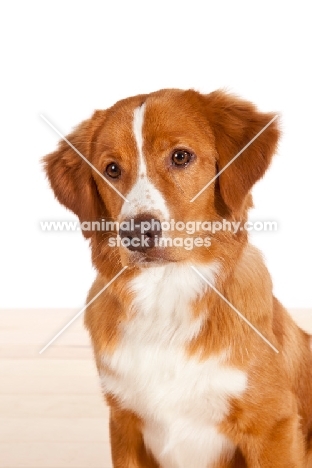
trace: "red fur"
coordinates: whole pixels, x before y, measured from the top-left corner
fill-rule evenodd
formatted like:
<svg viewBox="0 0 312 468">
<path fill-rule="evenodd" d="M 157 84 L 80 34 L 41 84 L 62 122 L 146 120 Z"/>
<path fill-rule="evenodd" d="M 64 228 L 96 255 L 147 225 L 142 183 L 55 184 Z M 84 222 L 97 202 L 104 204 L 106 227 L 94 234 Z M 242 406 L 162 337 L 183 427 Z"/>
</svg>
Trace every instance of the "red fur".
<svg viewBox="0 0 312 468">
<path fill-rule="evenodd" d="M 206 359 L 227 349 L 232 349 L 228 364 L 247 373 L 249 386 L 241 398 L 231 400 L 231 410 L 217 428 L 236 445 L 236 452 L 231 462 L 221 459 L 213 468 L 312 468 L 312 375 L 311 338 L 296 326 L 284 308 L 273 296 L 270 276 L 258 252 L 249 245 L 246 232 L 215 232 L 211 248 L 186 251 L 179 247 L 170 247 L 161 251 L 155 247 L 148 254 L 148 261 L 174 262 L 204 264 L 217 260 L 222 265 L 215 286 L 280 351 L 278 355 L 244 323 L 215 292 L 211 291 L 191 304 L 194 320 L 206 310 L 210 311 L 198 335 L 185 346 L 186 355 Z M 163 90 L 152 94 L 138 96 L 121 101 L 106 111 L 97 111 L 91 118 L 80 125 L 67 139 L 102 173 L 111 160 L 121 163 L 124 176 L 115 182 L 119 191 L 126 196 L 135 182 L 137 175 L 137 150 L 132 132 L 133 110 L 144 102 L 149 106 L 144 129 L 145 141 L 144 152 L 150 178 L 165 196 L 172 218 L 186 222 L 190 220 L 246 220 L 248 209 L 252 204 L 250 189 L 265 173 L 276 149 L 279 135 L 277 120 L 273 122 L 221 175 L 193 204 L 188 201 L 251 140 L 272 118 L 274 114 L 259 112 L 254 105 L 220 91 L 205 96 L 193 91 Z M 85 320 L 91 336 L 97 364 L 101 369 L 101 354 L 118 348 L 121 338 L 121 324 L 127 327 L 128 313 L 133 298 L 126 287 L 140 271 L 133 252 L 108 246 L 107 233 L 90 232 L 85 234 L 91 241 L 93 262 L 99 274 L 90 291 L 89 300 L 126 264 L 130 268 L 88 307 Z M 46 171 L 57 199 L 77 215 L 81 221 L 104 218 L 118 220 L 123 200 L 63 141 L 59 149 L 45 158 Z M 111 395 L 105 395 L 111 410 L 110 428 L 114 468 L 155 468 L 160 465 L 145 448 L 142 433 L 145 415 L 133 414 Z M 193 150 L 197 159 L 184 171 L 169 172 L 165 162 L 173 149 L 182 142 Z M 105 372 L 114 372 L 107 366 Z"/>
</svg>

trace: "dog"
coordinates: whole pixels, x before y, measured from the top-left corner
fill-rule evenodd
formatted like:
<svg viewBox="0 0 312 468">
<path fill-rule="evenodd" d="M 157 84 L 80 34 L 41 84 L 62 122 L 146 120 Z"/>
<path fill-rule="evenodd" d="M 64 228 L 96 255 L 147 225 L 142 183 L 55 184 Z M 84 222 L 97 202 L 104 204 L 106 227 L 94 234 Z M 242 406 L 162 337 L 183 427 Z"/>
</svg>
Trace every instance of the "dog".
<svg viewBox="0 0 312 468">
<path fill-rule="evenodd" d="M 215 223 L 236 222 L 243 227 L 252 204 L 251 189 L 266 171 L 276 150 L 280 133 L 278 121 L 274 114 L 261 112 L 251 103 L 220 90 L 205 95 L 193 90 L 166 89 L 121 100 L 108 109 L 95 111 L 92 117 L 79 125 L 55 151 L 44 158 L 45 169 L 56 198 L 79 217 L 81 226 L 92 226 L 82 232 L 90 242 L 93 264 L 99 273 L 88 295 L 85 323 L 90 334 L 103 393 L 110 408 L 110 440 L 114 468 L 312 468 L 312 356 L 309 336 L 296 325 L 272 292 L 272 281 L 259 251 L 249 243 L 247 229 L 206 231 L 205 227 L 210 220 Z M 110 221 L 110 229 L 97 229 L 97 222 Z M 181 226 L 196 226 L 196 232 L 182 232 Z"/>
</svg>

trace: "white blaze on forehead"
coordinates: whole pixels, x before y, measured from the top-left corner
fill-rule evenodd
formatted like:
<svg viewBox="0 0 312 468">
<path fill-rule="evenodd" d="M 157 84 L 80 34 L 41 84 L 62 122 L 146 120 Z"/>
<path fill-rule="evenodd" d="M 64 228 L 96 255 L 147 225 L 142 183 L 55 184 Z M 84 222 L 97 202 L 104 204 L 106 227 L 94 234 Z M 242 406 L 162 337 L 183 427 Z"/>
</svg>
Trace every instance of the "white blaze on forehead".
<svg viewBox="0 0 312 468">
<path fill-rule="evenodd" d="M 134 110 L 133 127 L 133 131 L 137 147 L 139 159 L 139 168 L 138 172 L 139 176 L 147 176 L 146 166 L 143 155 L 143 126 L 145 110 L 145 103 L 142 106 Z"/>
<path fill-rule="evenodd" d="M 142 105 L 134 110 L 133 125 L 133 132 L 136 143 L 138 154 L 138 167 L 137 178 L 132 188 L 126 197 L 129 203 L 124 203 L 122 207 L 121 214 L 122 217 L 133 217 L 139 214 L 145 213 L 156 214 L 163 220 L 166 220 L 170 218 L 166 202 L 163 196 L 150 180 L 147 175 L 147 168 L 143 152 L 143 129 L 145 108 L 145 104 Z"/>
</svg>

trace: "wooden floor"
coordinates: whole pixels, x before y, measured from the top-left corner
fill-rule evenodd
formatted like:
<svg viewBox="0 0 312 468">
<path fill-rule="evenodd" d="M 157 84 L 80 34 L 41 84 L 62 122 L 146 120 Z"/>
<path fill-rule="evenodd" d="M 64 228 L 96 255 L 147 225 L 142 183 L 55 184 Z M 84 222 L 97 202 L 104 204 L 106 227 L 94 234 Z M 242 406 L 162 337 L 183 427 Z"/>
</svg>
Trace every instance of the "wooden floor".
<svg viewBox="0 0 312 468">
<path fill-rule="evenodd" d="M 77 312 L 76 310 L 51 310 L 23 311 L 0 311 L 0 468 L 111 468 L 108 429 L 108 411 L 101 396 L 97 374 L 93 360 L 87 332 L 83 329 L 82 316 L 49 348 L 40 356 L 39 351 Z"/>
<path fill-rule="evenodd" d="M 39 351 L 75 314 L 76 310 L 6 310 L 1 310 L 0 315 L 0 468 L 111 468 L 108 429 L 108 412 L 101 397 L 96 369 L 93 361 L 87 333 L 82 326 L 82 316 L 48 349 L 40 356 Z M 312 333 L 312 310 L 298 310 L 293 312 L 295 319 L 303 328 Z"/>
</svg>

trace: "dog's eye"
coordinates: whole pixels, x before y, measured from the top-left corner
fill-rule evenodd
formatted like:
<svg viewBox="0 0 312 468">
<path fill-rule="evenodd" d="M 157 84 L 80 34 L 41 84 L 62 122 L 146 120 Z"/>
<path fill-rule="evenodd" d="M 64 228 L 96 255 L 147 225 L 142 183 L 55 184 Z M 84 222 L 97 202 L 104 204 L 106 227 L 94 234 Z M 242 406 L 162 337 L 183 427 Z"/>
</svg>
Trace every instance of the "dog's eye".
<svg viewBox="0 0 312 468">
<path fill-rule="evenodd" d="M 180 167 L 185 166 L 191 161 L 192 155 L 190 152 L 185 150 L 179 149 L 180 150 L 175 150 L 172 155 L 172 161 L 175 166 Z"/>
<path fill-rule="evenodd" d="M 118 178 L 121 174 L 121 170 L 119 166 L 115 163 L 112 163 L 108 164 L 105 170 L 105 173 L 111 178 Z"/>
</svg>

